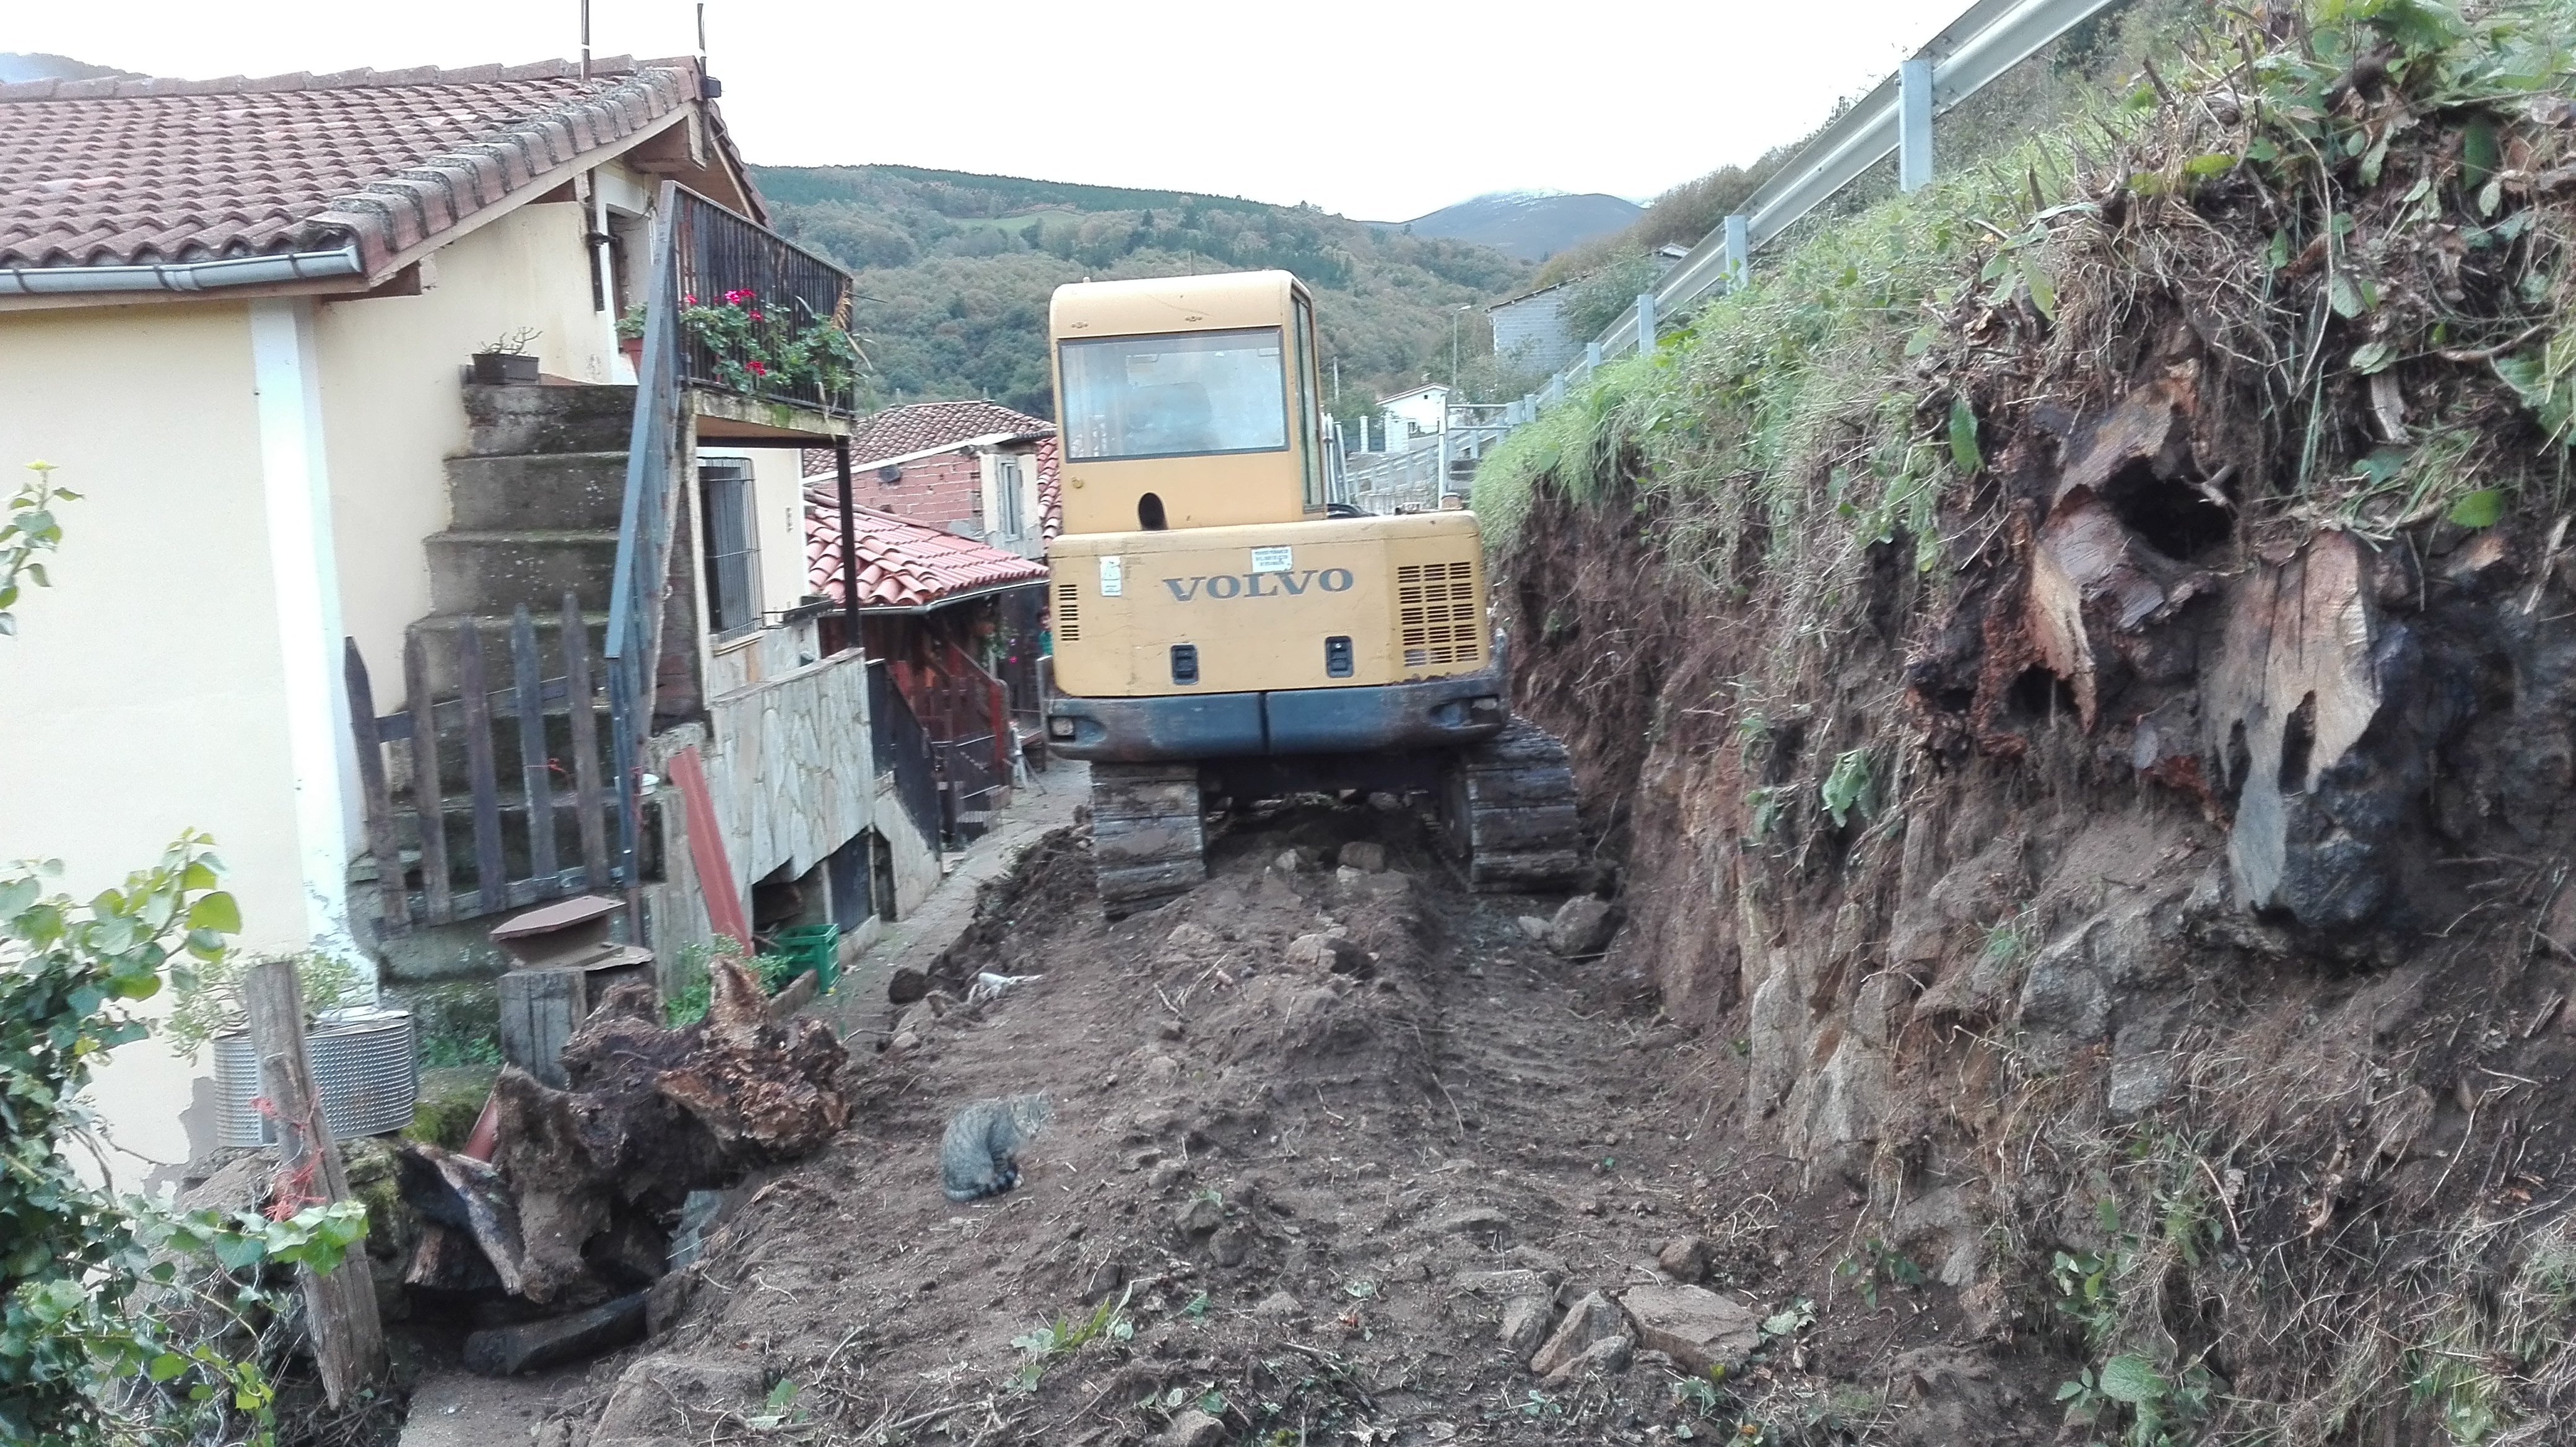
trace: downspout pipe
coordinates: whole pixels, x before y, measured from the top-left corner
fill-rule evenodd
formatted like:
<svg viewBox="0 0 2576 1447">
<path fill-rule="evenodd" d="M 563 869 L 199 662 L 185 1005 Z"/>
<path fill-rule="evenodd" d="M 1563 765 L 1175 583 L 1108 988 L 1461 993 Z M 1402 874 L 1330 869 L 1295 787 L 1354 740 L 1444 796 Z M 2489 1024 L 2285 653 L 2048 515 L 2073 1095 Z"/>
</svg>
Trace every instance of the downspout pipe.
<svg viewBox="0 0 2576 1447">
<path fill-rule="evenodd" d="M 180 263 L 96 266 L 0 267 L 0 296 L 112 292 L 200 292 L 218 289 L 362 275 L 364 270 L 354 238 L 338 248 Z"/>
</svg>

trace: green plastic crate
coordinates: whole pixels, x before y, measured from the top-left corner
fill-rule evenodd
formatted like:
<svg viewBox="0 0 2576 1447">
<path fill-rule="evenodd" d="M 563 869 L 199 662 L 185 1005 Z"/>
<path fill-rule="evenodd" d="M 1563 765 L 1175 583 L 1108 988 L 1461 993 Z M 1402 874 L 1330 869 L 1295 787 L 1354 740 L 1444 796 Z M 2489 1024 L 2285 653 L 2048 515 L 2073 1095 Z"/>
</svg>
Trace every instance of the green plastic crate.
<svg viewBox="0 0 2576 1447">
<path fill-rule="evenodd" d="M 770 952 L 794 961 L 801 969 L 811 969 L 816 973 L 818 993 L 831 991 L 837 979 L 839 926 L 831 923 L 785 927 L 776 933 Z"/>
</svg>

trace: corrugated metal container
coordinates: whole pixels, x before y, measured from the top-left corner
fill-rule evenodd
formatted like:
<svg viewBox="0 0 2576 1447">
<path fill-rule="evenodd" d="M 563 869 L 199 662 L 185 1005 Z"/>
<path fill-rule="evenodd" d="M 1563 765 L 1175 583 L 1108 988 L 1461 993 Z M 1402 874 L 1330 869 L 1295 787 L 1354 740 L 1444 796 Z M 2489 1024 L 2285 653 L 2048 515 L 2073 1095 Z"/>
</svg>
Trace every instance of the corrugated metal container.
<svg viewBox="0 0 2576 1447">
<path fill-rule="evenodd" d="M 307 1051 L 326 1120 L 336 1140 L 397 1131 L 410 1123 L 418 1094 L 419 1072 L 415 1025 L 408 1011 L 372 1008 L 325 1011 L 307 1037 Z M 257 1053 L 248 1035 L 225 1036 L 213 1043 L 220 1112 L 218 1138 L 223 1147 L 253 1147 L 274 1143 L 273 1124 L 264 1118 L 252 1101 L 261 1094 Z"/>
</svg>

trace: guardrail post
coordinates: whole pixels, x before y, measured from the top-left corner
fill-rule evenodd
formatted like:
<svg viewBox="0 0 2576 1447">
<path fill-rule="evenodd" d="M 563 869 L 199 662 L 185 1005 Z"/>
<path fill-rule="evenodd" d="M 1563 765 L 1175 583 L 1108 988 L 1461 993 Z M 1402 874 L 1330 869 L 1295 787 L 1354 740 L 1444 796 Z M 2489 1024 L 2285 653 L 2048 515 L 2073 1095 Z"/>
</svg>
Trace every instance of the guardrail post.
<svg viewBox="0 0 2576 1447">
<path fill-rule="evenodd" d="M 1603 350 L 1601 344 L 1597 341 L 1586 343 L 1586 367 L 1597 369 L 1603 361 Z"/>
<path fill-rule="evenodd" d="M 1636 302 L 1638 348 L 1641 354 L 1650 354 L 1656 345 L 1657 324 L 1655 295 L 1651 292 L 1638 294 Z"/>
<path fill-rule="evenodd" d="M 1740 213 L 1726 216 L 1724 225 L 1727 286 L 1730 290 L 1742 288 L 1749 280 L 1749 216 Z"/>
<path fill-rule="evenodd" d="M 1899 124 L 1900 186 L 1908 193 L 1930 183 L 1933 178 L 1933 63 L 1928 57 L 1914 57 L 1903 62 L 1900 68 Z"/>
</svg>

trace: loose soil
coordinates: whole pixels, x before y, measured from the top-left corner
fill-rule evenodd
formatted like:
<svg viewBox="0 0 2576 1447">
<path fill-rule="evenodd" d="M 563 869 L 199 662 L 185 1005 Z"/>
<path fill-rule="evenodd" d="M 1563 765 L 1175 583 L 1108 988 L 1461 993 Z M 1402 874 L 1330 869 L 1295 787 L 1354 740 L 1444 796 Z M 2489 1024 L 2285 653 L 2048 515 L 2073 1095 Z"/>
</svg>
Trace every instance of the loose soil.
<svg viewBox="0 0 2576 1447">
<path fill-rule="evenodd" d="M 1741 1089 L 1729 1041 L 1698 1039 L 1605 987 L 1598 961 L 1557 959 L 1517 923 L 1557 902 L 1466 894 L 1409 813 L 1317 804 L 1238 824 L 1212 850 L 1210 882 L 1165 908 L 1109 924 L 1092 901 L 1088 844 L 1079 828 L 1051 837 L 997 890 L 946 966 L 952 989 L 983 971 L 1033 977 L 987 1005 L 951 1008 L 909 1049 L 884 1048 L 893 1019 L 849 1022 L 862 1076 L 852 1124 L 823 1155 L 746 1186 L 699 1261 L 657 1292 L 654 1339 L 595 1367 L 539 1439 L 564 1444 L 762 1440 L 906 1443 L 1681 1441 L 1730 1439 L 1741 1423 L 1827 1430 L 1885 1411 L 1886 1372 L 1857 1389 L 1836 1375 L 1906 1355 L 1897 1395 L 1942 1395 L 1925 1423 L 1975 1410 L 1982 1441 L 2012 1440 L 2001 1409 L 2054 1383 L 2016 1383 L 1937 1346 L 1957 1324 L 1911 1291 L 1832 1291 L 1858 1200 L 1839 1183 L 1802 1197 L 1785 1187 L 1781 1161 L 1738 1160 L 1714 1133 Z M 1722 1385 L 1692 1378 L 1648 1350 L 1628 1370 L 1544 1383 L 1497 1340 L 1503 1302 L 1480 1292 L 1480 1273 L 1531 1269 L 1556 1285 L 1555 1305 L 1662 1279 L 1658 1249 L 1687 1235 L 1708 1241 L 1708 1281 L 1780 1327 L 1748 1372 Z M 1009 1195 L 960 1207 L 939 1192 L 935 1150 L 948 1115 L 969 1100 L 1044 1090 L 1055 1114 Z M 1340 933 L 1368 955 L 1339 973 L 1291 962 L 1293 940 Z M 1384 843 L 1385 872 L 1330 867 L 1347 841 Z M 1048 1351 L 1039 1331 L 1098 1323 L 1084 1344 Z"/>
</svg>

